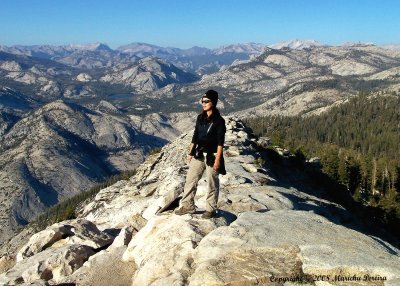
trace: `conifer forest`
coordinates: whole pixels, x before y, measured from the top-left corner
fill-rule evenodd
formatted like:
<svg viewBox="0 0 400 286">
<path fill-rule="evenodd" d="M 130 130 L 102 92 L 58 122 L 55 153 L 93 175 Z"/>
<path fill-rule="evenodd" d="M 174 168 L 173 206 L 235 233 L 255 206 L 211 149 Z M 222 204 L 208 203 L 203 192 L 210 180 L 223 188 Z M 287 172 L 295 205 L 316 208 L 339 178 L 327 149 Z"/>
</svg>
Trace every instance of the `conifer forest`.
<svg viewBox="0 0 400 286">
<path fill-rule="evenodd" d="M 359 94 L 346 102 L 335 107 L 324 113 L 316 115 L 300 115 L 291 117 L 279 116 L 269 116 L 247 119 L 246 123 L 256 135 L 269 137 L 272 145 L 286 148 L 299 159 L 305 161 L 317 156 L 321 164 L 322 172 L 344 187 L 354 200 L 366 206 L 380 210 L 382 214 L 382 222 L 393 226 L 400 221 L 400 116 L 400 97 L 394 93 L 373 95 L 367 92 L 360 92 Z"/>
</svg>

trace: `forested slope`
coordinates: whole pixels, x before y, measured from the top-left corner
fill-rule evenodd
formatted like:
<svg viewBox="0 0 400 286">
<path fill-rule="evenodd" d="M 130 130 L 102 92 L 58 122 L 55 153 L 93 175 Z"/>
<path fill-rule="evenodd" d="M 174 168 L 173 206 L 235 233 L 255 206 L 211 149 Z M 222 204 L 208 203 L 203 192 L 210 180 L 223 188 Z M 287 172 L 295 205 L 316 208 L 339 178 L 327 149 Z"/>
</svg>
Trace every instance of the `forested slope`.
<svg viewBox="0 0 400 286">
<path fill-rule="evenodd" d="M 287 148 L 299 158 L 304 160 L 316 156 L 320 158 L 323 172 L 327 174 L 345 187 L 353 196 L 356 200 L 361 201 L 366 205 L 378 208 L 384 211 L 383 219 L 390 224 L 400 219 L 400 150 L 399 146 L 400 138 L 400 96 L 392 94 L 371 95 L 365 92 L 361 92 L 358 96 L 351 99 L 347 102 L 331 109 L 327 112 L 319 115 L 287 117 L 281 116 L 268 116 L 249 119 L 245 122 L 259 135 L 270 137 L 273 144 Z"/>
</svg>

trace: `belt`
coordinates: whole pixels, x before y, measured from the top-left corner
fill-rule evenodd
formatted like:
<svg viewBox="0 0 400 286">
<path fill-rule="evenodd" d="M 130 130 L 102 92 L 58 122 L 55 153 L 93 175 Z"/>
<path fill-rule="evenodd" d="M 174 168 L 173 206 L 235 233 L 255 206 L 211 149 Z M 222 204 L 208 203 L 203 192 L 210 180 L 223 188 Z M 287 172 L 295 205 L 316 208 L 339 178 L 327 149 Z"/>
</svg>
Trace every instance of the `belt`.
<svg viewBox="0 0 400 286">
<path fill-rule="evenodd" d="M 204 157 L 206 157 L 208 153 L 204 152 L 203 153 Z M 215 156 L 216 156 L 217 153 L 211 153 Z"/>
</svg>

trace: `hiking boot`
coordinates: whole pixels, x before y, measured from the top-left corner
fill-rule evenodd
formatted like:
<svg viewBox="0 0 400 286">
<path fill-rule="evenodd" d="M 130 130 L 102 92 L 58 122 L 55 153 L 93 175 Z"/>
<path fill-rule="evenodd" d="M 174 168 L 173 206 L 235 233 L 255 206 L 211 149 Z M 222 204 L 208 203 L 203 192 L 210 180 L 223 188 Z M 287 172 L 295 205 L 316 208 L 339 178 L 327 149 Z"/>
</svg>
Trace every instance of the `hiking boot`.
<svg viewBox="0 0 400 286">
<path fill-rule="evenodd" d="M 175 214 L 180 215 L 188 214 L 192 214 L 195 213 L 196 209 L 193 207 L 181 207 L 176 210 L 175 209 Z"/>
<path fill-rule="evenodd" d="M 216 212 L 214 209 L 213 211 L 209 212 L 211 211 L 206 211 L 202 214 L 201 218 L 208 219 L 215 217 L 216 213 Z"/>
</svg>

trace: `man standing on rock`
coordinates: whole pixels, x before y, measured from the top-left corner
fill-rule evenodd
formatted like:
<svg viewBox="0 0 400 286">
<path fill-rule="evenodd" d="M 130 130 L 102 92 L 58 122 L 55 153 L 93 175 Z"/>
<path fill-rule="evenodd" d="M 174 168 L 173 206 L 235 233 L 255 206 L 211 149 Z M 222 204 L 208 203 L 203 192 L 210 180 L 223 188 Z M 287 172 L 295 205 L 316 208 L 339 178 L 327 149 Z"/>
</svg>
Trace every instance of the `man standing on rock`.
<svg viewBox="0 0 400 286">
<path fill-rule="evenodd" d="M 219 190 L 219 174 L 226 175 L 223 156 L 223 148 L 226 129 L 225 122 L 216 106 L 218 101 L 218 93 L 213 90 L 208 90 L 203 96 L 201 100 L 203 111 L 197 118 L 194 132 L 190 146 L 190 151 L 188 156 L 189 168 L 179 209 L 175 210 L 175 214 L 182 215 L 196 212 L 194 201 L 198 182 L 205 171 L 207 175 L 208 189 L 206 200 L 206 211 L 203 213 L 202 218 L 213 218 L 216 214 Z"/>
</svg>

